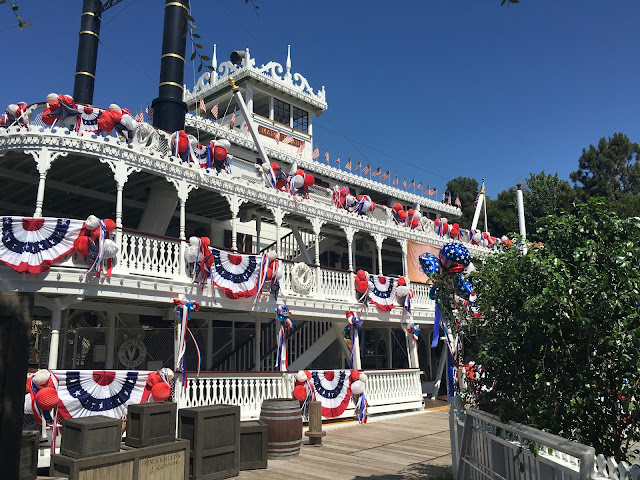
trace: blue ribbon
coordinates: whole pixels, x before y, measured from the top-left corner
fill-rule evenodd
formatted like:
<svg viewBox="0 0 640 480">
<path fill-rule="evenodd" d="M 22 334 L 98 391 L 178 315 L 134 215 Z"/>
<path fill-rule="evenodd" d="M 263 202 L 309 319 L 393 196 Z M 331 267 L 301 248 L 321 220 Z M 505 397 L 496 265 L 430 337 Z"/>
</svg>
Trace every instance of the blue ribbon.
<svg viewBox="0 0 640 480">
<path fill-rule="evenodd" d="M 435 311 L 434 324 L 432 341 L 431 348 L 436 348 L 438 344 L 439 339 L 440 327 L 440 319 L 441 313 L 437 302 L 436 301 Z"/>
</svg>

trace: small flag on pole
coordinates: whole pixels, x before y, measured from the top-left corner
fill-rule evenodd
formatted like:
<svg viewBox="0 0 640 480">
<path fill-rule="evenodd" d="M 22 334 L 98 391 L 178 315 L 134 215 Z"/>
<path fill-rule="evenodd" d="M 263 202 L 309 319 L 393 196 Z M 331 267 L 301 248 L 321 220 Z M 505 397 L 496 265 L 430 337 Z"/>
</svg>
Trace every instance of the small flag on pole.
<svg viewBox="0 0 640 480">
<path fill-rule="evenodd" d="M 324 158 L 327 163 L 329 163 L 329 157 L 328 148 L 325 153 Z"/>
<path fill-rule="evenodd" d="M 412 179 L 408 186 L 408 188 L 413 188 L 415 185 L 415 179 Z"/>
<path fill-rule="evenodd" d="M 215 119 L 218 119 L 219 112 L 218 111 L 218 106 L 217 104 L 211 108 L 211 113 Z"/>
<path fill-rule="evenodd" d="M 445 201 L 445 196 L 446 198 L 445 192 L 443 192 L 442 197 L 442 203 L 446 202 Z"/>
<path fill-rule="evenodd" d="M 142 113 L 139 113 L 135 115 L 135 118 L 136 122 L 144 122 L 144 117 Z"/>
<path fill-rule="evenodd" d="M 316 160 L 319 156 L 319 148 L 317 145 L 312 154 L 312 159 Z"/>
<path fill-rule="evenodd" d="M 339 154 L 338 154 L 335 162 L 339 165 L 337 166 L 340 166 L 340 158 Z"/>
<path fill-rule="evenodd" d="M 461 208 L 461 202 L 458 195 L 457 194 L 454 204 L 460 208 Z"/>
<path fill-rule="evenodd" d="M 243 128 L 245 132 L 249 132 L 249 128 L 247 122 L 244 122 L 243 127 Z"/>
<path fill-rule="evenodd" d="M 451 197 L 451 193 L 449 193 L 447 201 L 448 205 L 451 205 L 452 204 Z"/>
<path fill-rule="evenodd" d="M 282 141 L 282 143 L 286 145 L 290 144 L 293 140 L 293 138 L 292 137 L 287 135 L 287 137 L 286 135 Z"/>
<path fill-rule="evenodd" d="M 362 163 L 361 159 L 360 159 L 356 166 L 354 171 L 356 172 L 361 168 L 362 164 Z"/>
<path fill-rule="evenodd" d="M 372 172 L 372 176 L 375 177 L 381 174 L 381 167 L 379 166 Z"/>
<path fill-rule="evenodd" d="M 404 180 L 403 178 L 403 182 L 402 184 L 403 188 L 405 188 L 406 190 L 407 186 L 406 177 Z"/>
<path fill-rule="evenodd" d="M 369 163 L 362 169 L 362 173 L 365 175 L 369 174 L 369 173 L 371 170 L 370 163 Z"/>
<path fill-rule="evenodd" d="M 387 170 L 383 175 L 382 173 L 381 180 L 383 181 L 387 181 L 390 177 L 390 170 Z"/>
<path fill-rule="evenodd" d="M 423 187 L 423 185 L 422 180 L 417 186 L 416 188 L 420 191 L 422 191 Z"/>
<path fill-rule="evenodd" d="M 302 141 L 300 145 L 297 150 L 298 155 L 299 154 L 302 154 L 305 148 L 306 144 L 306 142 Z"/>
<path fill-rule="evenodd" d="M 399 176 L 395 175 L 393 180 L 392 183 L 394 186 L 398 186 L 398 177 Z"/>
<path fill-rule="evenodd" d="M 280 132 L 276 132 L 276 134 L 274 138 L 274 139 L 277 145 L 278 144 L 280 143 Z"/>
<path fill-rule="evenodd" d="M 203 99 L 200 99 L 199 107 L 202 112 L 206 112 L 206 108 Z"/>
<path fill-rule="evenodd" d="M 149 121 L 152 121 L 153 119 L 153 109 L 152 107 L 150 108 L 147 104 L 145 111 L 149 119 Z"/>
<path fill-rule="evenodd" d="M 231 129 L 233 129 L 235 125 L 236 114 L 235 109 L 231 117 L 229 125 Z"/>
<path fill-rule="evenodd" d="M 347 163 L 345 165 L 345 169 L 348 169 L 350 172 L 352 168 L 351 156 L 349 156 Z"/>
</svg>

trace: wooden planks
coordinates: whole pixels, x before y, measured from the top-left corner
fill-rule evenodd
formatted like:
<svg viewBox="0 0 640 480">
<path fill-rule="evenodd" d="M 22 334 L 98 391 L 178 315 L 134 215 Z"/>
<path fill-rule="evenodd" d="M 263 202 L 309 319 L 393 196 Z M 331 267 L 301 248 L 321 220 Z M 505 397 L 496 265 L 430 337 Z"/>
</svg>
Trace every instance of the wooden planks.
<svg viewBox="0 0 640 480">
<path fill-rule="evenodd" d="M 352 424 L 342 427 L 329 427 L 322 447 L 315 447 L 303 444 L 299 457 L 288 460 L 269 460 L 267 469 L 258 471 L 241 471 L 238 478 L 242 480 L 279 480 L 288 479 L 323 480 L 347 480 L 362 478 L 383 480 L 388 479 L 398 480 L 405 479 L 431 478 L 443 474 L 442 467 L 451 467 L 450 442 L 448 426 L 448 409 L 431 411 L 420 414 L 393 418 L 363 425 Z"/>
</svg>

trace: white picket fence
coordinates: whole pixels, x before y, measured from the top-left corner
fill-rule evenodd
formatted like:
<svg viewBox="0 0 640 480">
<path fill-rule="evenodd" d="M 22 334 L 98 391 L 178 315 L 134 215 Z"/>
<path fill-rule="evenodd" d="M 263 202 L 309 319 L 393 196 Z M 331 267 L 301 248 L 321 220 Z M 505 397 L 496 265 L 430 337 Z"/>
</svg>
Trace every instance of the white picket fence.
<svg viewBox="0 0 640 480">
<path fill-rule="evenodd" d="M 594 448 L 520 424 L 501 422 L 498 417 L 473 408 L 452 409 L 450 421 L 453 471 L 456 480 L 486 480 L 490 479 L 513 480 L 640 480 L 640 465 L 632 465 L 596 454 Z"/>
</svg>

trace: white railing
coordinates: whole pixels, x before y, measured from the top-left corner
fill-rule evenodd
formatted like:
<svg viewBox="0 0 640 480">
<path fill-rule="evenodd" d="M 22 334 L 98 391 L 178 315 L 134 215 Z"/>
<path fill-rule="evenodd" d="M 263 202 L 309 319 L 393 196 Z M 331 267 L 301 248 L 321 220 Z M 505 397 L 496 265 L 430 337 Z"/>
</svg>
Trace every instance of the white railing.
<svg viewBox="0 0 640 480">
<path fill-rule="evenodd" d="M 342 299 L 355 300 L 355 295 L 353 287 L 353 278 L 350 272 L 336 270 L 332 270 L 320 268 L 320 275 L 322 292 L 327 298 L 334 299 Z"/>
<path fill-rule="evenodd" d="M 153 238 L 136 233 L 122 232 L 122 246 L 119 256 L 120 259 L 119 266 L 124 272 L 155 277 L 168 278 L 173 278 L 179 275 L 180 240 L 163 239 Z"/>
<path fill-rule="evenodd" d="M 413 290 L 414 294 L 412 301 L 415 305 L 428 306 L 435 308 L 435 302 L 429 298 L 429 292 L 432 285 L 414 283 L 412 282 L 409 287 Z"/>
<path fill-rule="evenodd" d="M 176 400 L 178 408 L 183 408 L 219 404 L 233 404 L 241 407 L 241 420 L 259 419 L 260 410 L 263 400 L 273 398 L 291 398 L 295 382 L 294 373 L 264 372 L 238 373 L 223 372 L 219 373 L 210 372 L 202 374 L 197 378 L 189 378 L 185 387 L 176 384 Z M 371 370 L 366 372 L 369 378 L 366 392 L 368 397 L 370 414 L 375 414 L 405 410 L 416 410 L 422 408 L 422 398 L 418 370 Z M 353 415 L 354 406 L 352 402 L 343 416 Z"/>
</svg>

